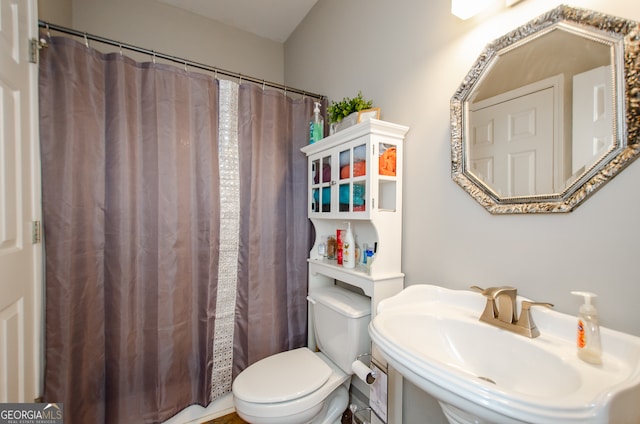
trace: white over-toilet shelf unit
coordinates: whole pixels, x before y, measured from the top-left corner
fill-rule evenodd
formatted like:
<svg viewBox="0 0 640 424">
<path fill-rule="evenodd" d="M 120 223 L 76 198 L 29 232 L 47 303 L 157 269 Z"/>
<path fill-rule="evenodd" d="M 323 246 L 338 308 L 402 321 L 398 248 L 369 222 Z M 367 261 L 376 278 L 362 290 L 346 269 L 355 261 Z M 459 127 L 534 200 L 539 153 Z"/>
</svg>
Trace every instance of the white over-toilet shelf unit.
<svg viewBox="0 0 640 424">
<path fill-rule="evenodd" d="M 371 300 L 371 318 L 373 319 L 379 302 L 400 292 L 404 287 L 404 275 L 401 270 L 402 212 L 403 143 L 408 127 L 371 118 L 300 149 L 308 156 L 308 216 L 314 226 L 316 235 L 315 242 L 309 256 L 309 292 L 316 287 L 336 284 L 335 280 L 361 289 Z M 328 259 L 319 253 L 318 247 L 320 243 L 325 243 L 328 236 L 336 236 L 336 229 L 346 229 L 347 220 L 351 225 L 356 243 L 361 248 L 365 242 L 376 245 L 375 255 L 369 267 L 359 264 L 352 270 L 337 264 L 336 259 Z M 389 422 L 401 422 L 402 380 L 390 369 L 389 378 Z M 316 348 L 312 319 L 309 315 L 309 348 Z M 386 367 L 386 362 L 373 349 L 373 354 L 376 362 Z"/>
</svg>

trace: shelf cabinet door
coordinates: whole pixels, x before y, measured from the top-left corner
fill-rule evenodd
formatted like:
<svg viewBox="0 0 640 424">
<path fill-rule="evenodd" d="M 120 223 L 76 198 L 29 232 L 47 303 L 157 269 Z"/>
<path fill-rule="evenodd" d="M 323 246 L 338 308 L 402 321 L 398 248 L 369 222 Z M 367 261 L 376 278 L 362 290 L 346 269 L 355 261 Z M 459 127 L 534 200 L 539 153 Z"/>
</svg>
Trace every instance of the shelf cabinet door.
<svg viewBox="0 0 640 424">
<path fill-rule="evenodd" d="M 366 213 L 370 205 L 370 198 L 369 191 L 370 181 L 369 176 L 370 174 L 368 148 L 369 144 L 367 140 L 357 140 L 354 142 L 348 143 L 340 149 L 338 154 L 339 164 L 338 193 L 338 211 L 341 213 Z"/>
<path fill-rule="evenodd" d="M 309 204 L 309 215 L 316 214 L 329 214 L 336 209 L 332 207 L 332 191 L 334 191 L 335 181 L 332 175 L 332 156 L 330 152 L 327 152 L 309 157 L 309 170 L 310 174 L 309 179 L 310 183 Z"/>
<path fill-rule="evenodd" d="M 369 206 L 371 202 L 370 189 L 370 158 L 368 137 L 362 137 L 337 147 L 309 156 L 309 182 L 309 217 L 321 217 L 330 218 L 345 217 L 352 214 L 351 218 L 359 217 L 368 219 Z"/>
</svg>

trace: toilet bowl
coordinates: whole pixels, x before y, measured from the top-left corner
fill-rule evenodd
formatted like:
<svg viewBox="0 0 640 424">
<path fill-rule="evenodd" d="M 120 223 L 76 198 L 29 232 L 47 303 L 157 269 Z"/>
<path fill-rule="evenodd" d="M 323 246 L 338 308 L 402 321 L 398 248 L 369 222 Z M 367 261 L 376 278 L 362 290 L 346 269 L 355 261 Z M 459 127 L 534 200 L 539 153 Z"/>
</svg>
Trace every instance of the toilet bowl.
<svg viewBox="0 0 640 424">
<path fill-rule="evenodd" d="M 349 402 L 349 389 L 352 373 L 351 364 L 358 354 L 370 351 L 370 341 L 366 327 L 370 321 L 370 300 L 366 297 L 335 286 L 320 288 L 309 294 L 318 346 L 321 352 L 315 352 L 305 347 L 272 355 L 253 364 L 240 373 L 233 382 L 232 389 L 236 412 L 243 419 L 252 424 L 339 424 Z"/>
<path fill-rule="evenodd" d="M 300 348 L 271 356 L 255 363 L 242 372 L 233 383 L 233 392 L 236 411 L 241 418 L 252 424 L 301 424 L 305 423 L 330 424 L 337 423 L 348 404 L 350 376 L 346 374 L 323 354 L 319 352 L 313 352 L 307 348 Z"/>
</svg>

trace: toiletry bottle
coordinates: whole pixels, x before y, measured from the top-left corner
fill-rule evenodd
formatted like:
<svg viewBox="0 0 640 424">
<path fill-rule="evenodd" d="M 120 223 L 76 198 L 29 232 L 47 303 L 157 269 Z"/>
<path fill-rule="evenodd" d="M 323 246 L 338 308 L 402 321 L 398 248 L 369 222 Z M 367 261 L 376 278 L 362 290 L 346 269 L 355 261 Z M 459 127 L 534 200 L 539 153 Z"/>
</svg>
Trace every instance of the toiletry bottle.
<svg viewBox="0 0 640 424">
<path fill-rule="evenodd" d="M 336 229 L 336 252 L 337 264 L 339 265 L 343 265 L 344 242 L 345 230 L 340 229 Z"/>
<path fill-rule="evenodd" d="M 373 243 L 364 243 L 363 247 L 362 258 L 362 263 L 365 265 L 370 264 L 371 261 L 372 263 L 373 253 Z"/>
<path fill-rule="evenodd" d="M 318 245 L 318 256 L 322 259 L 326 257 L 326 246 L 325 242 L 326 238 L 327 237 L 323 236 L 320 238 L 320 242 Z"/>
<path fill-rule="evenodd" d="M 337 246 L 336 237 L 332 235 L 329 235 L 327 239 L 327 249 L 326 251 L 328 260 L 336 260 L 336 256 Z"/>
<path fill-rule="evenodd" d="M 315 102 L 315 106 L 313 114 L 309 124 L 309 139 L 310 145 L 322 139 L 324 130 L 324 121 L 320 113 L 320 102 Z"/>
<path fill-rule="evenodd" d="M 591 292 L 572 291 L 572 295 L 583 296 L 585 302 L 579 309 L 577 328 L 577 353 L 580 358 L 586 362 L 593 364 L 602 364 L 601 351 L 601 342 L 597 310 L 591 303 L 592 298 L 597 296 Z"/>
<path fill-rule="evenodd" d="M 356 260 L 355 257 L 355 243 L 353 234 L 351 230 L 351 223 L 347 221 L 347 228 L 343 243 L 343 266 L 346 268 L 354 268 Z"/>
</svg>

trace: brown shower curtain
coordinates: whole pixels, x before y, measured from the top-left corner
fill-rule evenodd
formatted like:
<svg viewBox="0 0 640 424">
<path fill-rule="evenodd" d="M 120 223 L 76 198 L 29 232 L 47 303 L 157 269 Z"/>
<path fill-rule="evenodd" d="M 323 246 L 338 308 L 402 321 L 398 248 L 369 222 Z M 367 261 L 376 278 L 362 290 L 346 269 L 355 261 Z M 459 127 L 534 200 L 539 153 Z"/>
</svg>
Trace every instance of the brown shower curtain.
<svg viewBox="0 0 640 424">
<path fill-rule="evenodd" d="M 306 344 L 306 259 L 312 231 L 306 217 L 306 160 L 299 150 L 307 141 L 307 121 L 312 111 L 313 99 L 294 99 L 247 83 L 239 86 L 237 125 L 238 203 L 237 265 L 220 271 L 221 244 L 221 224 L 226 204 L 220 199 L 224 153 L 219 150 L 220 80 L 164 64 L 138 63 L 118 53 L 103 54 L 72 39 L 54 37 L 40 57 L 40 121 L 46 261 L 45 364 L 45 402 L 64 402 L 65 424 L 162 422 L 191 404 L 207 405 L 211 398 L 228 391 L 227 386 L 211 389 L 216 380 L 214 338 L 222 318 L 216 309 L 220 275 L 236 279 L 232 323 L 233 375 L 264 356 Z"/>
</svg>

